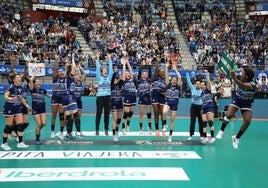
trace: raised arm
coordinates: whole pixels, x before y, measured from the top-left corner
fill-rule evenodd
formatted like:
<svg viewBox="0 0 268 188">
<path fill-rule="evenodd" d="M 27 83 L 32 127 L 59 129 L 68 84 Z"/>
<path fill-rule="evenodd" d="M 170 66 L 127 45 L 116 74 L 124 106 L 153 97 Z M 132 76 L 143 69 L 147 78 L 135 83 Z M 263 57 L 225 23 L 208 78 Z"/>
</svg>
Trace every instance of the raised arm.
<svg viewBox="0 0 268 188">
<path fill-rule="evenodd" d="M 170 75 L 168 71 L 169 63 L 170 62 L 166 61 L 165 68 L 165 79 L 166 85 L 168 85 L 170 81 L 169 79 Z"/>
<path fill-rule="evenodd" d="M 100 51 L 98 50 L 95 55 L 96 55 L 96 77 L 99 82 L 101 79 L 100 64 L 99 58 L 100 56 Z"/>
<path fill-rule="evenodd" d="M 175 66 L 173 69 L 177 75 L 178 81 L 178 86 L 182 86 L 183 82 L 182 83 L 181 75 Z"/>
<path fill-rule="evenodd" d="M 211 83 L 210 76 L 208 75 L 210 75 L 208 71 L 206 69 L 206 75 L 207 89 L 210 90 L 211 90 Z"/>
</svg>

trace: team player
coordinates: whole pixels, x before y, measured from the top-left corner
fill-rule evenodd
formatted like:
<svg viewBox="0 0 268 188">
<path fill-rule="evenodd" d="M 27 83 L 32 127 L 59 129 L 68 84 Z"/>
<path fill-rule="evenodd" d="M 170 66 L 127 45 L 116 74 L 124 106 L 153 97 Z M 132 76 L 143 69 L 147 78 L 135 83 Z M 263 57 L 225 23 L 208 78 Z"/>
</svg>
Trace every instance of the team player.
<svg viewBox="0 0 268 188">
<path fill-rule="evenodd" d="M 208 71 L 206 71 L 206 84 L 205 82 L 201 82 L 201 87 L 203 91 L 202 94 L 202 102 L 203 100 L 202 108 L 202 112 L 203 130 L 203 135 L 201 139 L 202 144 L 207 142 L 212 143 L 215 141 L 214 134 L 214 121 L 213 123 L 214 117 L 214 105 L 213 96 L 211 92 L 211 83 L 209 75 L 210 75 Z M 207 138 L 207 124 L 209 125 L 210 129 L 210 134 L 211 134 L 210 138 Z"/>
<path fill-rule="evenodd" d="M 3 140 L 1 146 L 2 149 L 7 151 L 12 149 L 8 146 L 7 142 L 8 134 L 12 134 L 11 133 L 13 129 L 12 126 L 14 126 L 14 121 L 17 127 L 18 141 L 17 147 L 20 148 L 27 148 L 28 146 L 23 141 L 23 130 L 24 132 L 23 123 L 23 118 L 21 105 L 22 105 L 26 106 L 28 110 L 32 110 L 30 106 L 28 105 L 23 97 L 23 90 L 21 76 L 17 74 L 12 74 L 10 77 L 12 83 L 8 86 L 4 93 L 5 105 L 4 103 L 3 115 L 5 118 L 5 123 L 6 125 L 3 131 Z"/>
<path fill-rule="evenodd" d="M 178 109 L 179 99 L 182 83 L 182 81 L 180 73 L 178 71 L 176 66 L 173 66 L 172 69 L 175 72 L 176 76 L 171 76 L 171 79 L 168 71 L 169 63 L 167 60 L 165 68 L 166 82 L 167 87 L 165 105 L 164 103 L 163 110 L 163 114 L 164 114 L 166 118 L 167 116 L 168 111 L 170 111 L 170 129 L 169 133 L 168 142 L 172 142 L 172 134 L 174 129 L 174 125 L 175 119 Z M 166 132 L 162 133 L 165 134 L 165 133 Z"/>
<path fill-rule="evenodd" d="M 221 139 L 224 133 L 224 131 L 231 118 L 234 117 L 235 112 L 240 108 L 243 119 L 243 123 L 240 128 L 237 134 L 233 136 L 232 137 L 232 142 L 234 149 L 238 149 L 239 142 L 241 137 L 245 132 L 249 126 L 251 122 L 252 116 L 252 104 L 254 101 L 254 94 L 256 90 L 256 84 L 254 81 L 254 71 L 249 68 L 245 67 L 241 69 L 241 77 L 239 78 L 234 71 L 230 71 L 230 75 L 233 80 L 238 86 L 237 90 L 229 106 L 225 117 L 222 123 L 221 128 L 218 133 L 216 137 L 217 139 Z"/>
<path fill-rule="evenodd" d="M 148 121 L 148 134 L 152 135 L 151 114 L 151 107 L 152 103 L 151 98 L 151 62 L 149 62 L 149 65 L 142 65 L 139 70 L 138 76 L 137 87 L 137 95 L 139 98 L 138 105 L 139 103 L 139 116 L 140 132 L 142 135 L 143 131 L 143 122 L 144 110 L 146 110 L 146 113 Z"/>
<path fill-rule="evenodd" d="M 100 59 L 99 61 L 100 53 L 99 49 L 96 53 L 96 76 L 98 84 L 97 93 L 96 106 L 97 106 L 95 123 L 96 135 L 99 136 L 99 130 L 101 115 L 104 108 L 104 125 L 105 135 L 108 136 L 109 122 L 109 117 L 111 106 L 111 81 L 113 73 L 113 67 L 111 58 L 111 54 L 107 54 L 108 66 L 109 66 L 108 70 L 100 65 Z"/>
<path fill-rule="evenodd" d="M 156 64 L 154 76 L 153 75 L 152 88 L 151 94 L 152 96 L 152 103 L 154 114 L 155 130 L 155 134 L 158 138 L 160 136 L 159 127 L 159 116 L 161 117 L 162 125 L 162 136 L 166 136 L 166 118 L 164 114 L 163 113 L 163 106 L 165 103 L 165 95 L 167 87 L 166 85 L 165 76 L 165 69 L 163 68 L 159 68 L 159 62 L 156 63 Z"/>
<path fill-rule="evenodd" d="M 113 75 L 111 82 L 111 108 L 113 120 L 112 125 L 113 137 L 113 141 L 118 142 L 118 136 L 119 126 L 121 122 L 121 120 L 123 109 L 123 82 L 121 74 L 120 76 L 117 67 L 115 67 Z"/>
<path fill-rule="evenodd" d="M 31 94 L 32 100 L 32 109 L 33 109 L 32 113 L 34 117 L 36 125 L 35 132 L 36 137 L 35 142 L 36 145 L 38 145 L 42 144 L 41 139 L 40 141 L 41 130 L 46 124 L 46 107 L 45 96 L 51 98 L 51 96 L 47 91 L 46 89 L 41 88 L 40 82 L 39 80 L 35 78 L 35 75 L 31 75 L 33 76 L 30 78 L 29 86 L 29 90 Z"/>
<path fill-rule="evenodd" d="M 134 81 L 132 68 L 126 56 L 124 56 L 121 58 L 121 62 L 123 66 L 122 71 L 122 79 L 124 83 L 123 84 L 124 99 L 123 100 L 123 110 L 122 129 L 123 134 L 126 135 L 126 132 L 129 131 L 130 122 L 132 115 L 133 117 L 134 110 L 136 103 L 136 87 Z M 126 66 L 128 67 L 128 71 L 126 71 Z"/>
<path fill-rule="evenodd" d="M 60 131 L 58 136 L 60 139 L 64 139 L 63 131 L 65 126 L 64 110 L 62 104 L 62 100 L 64 95 L 67 88 L 65 75 L 63 69 L 58 66 L 59 64 L 59 55 L 57 54 L 55 54 L 55 59 L 53 76 L 52 91 L 51 107 L 52 109 L 51 128 L 51 138 L 54 138 L 55 136 L 55 124 L 57 115 L 59 112 L 60 127 Z M 66 61 L 69 61 L 67 58 Z"/>
</svg>

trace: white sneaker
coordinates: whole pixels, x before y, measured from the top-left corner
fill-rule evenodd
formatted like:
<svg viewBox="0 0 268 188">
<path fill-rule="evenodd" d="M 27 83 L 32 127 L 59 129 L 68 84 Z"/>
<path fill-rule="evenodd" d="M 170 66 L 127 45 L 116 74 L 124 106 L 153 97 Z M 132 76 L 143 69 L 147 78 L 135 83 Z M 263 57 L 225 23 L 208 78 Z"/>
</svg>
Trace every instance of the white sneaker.
<svg viewBox="0 0 268 188">
<path fill-rule="evenodd" d="M 12 134 L 8 134 L 8 139 L 10 140 L 14 140 L 14 136 L 13 138 Z"/>
<path fill-rule="evenodd" d="M 187 141 L 192 141 L 193 140 L 192 136 L 191 136 L 187 138 Z"/>
<path fill-rule="evenodd" d="M 59 132 L 58 136 L 62 141 L 64 138 L 63 132 Z"/>
<path fill-rule="evenodd" d="M 172 141 L 172 135 L 169 135 L 168 140 L 169 143 L 173 142 Z"/>
<path fill-rule="evenodd" d="M 214 137 L 210 137 L 208 142 L 210 143 L 214 143 L 215 139 Z"/>
<path fill-rule="evenodd" d="M 126 125 L 126 129 L 125 129 L 128 133 L 129 131 L 130 130 L 128 125 Z"/>
<path fill-rule="evenodd" d="M 164 125 L 162 129 L 162 132 L 166 131 L 167 129 L 166 125 Z"/>
<path fill-rule="evenodd" d="M 28 148 L 28 144 L 27 146 L 24 142 L 21 142 L 17 144 L 17 147 L 20 148 Z"/>
<path fill-rule="evenodd" d="M 118 137 L 115 133 L 115 135 L 113 135 L 113 140 L 114 142 L 118 142 Z"/>
<path fill-rule="evenodd" d="M 222 130 L 219 130 L 218 134 L 216 136 L 217 139 L 222 139 L 222 137 L 224 133 Z"/>
<path fill-rule="evenodd" d="M 126 129 L 124 127 L 122 130 L 123 135 L 126 135 Z"/>
<path fill-rule="evenodd" d="M 143 128 L 140 128 L 140 129 L 139 133 L 142 134 L 143 134 Z"/>
<path fill-rule="evenodd" d="M 51 133 L 51 138 L 55 138 L 55 132 L 53 130 Z"/>
<path fill-rule="evenodd" d="M 234 149 L 238 149 L 239 141 L 240 140 L 236 138 L 236 135 L 235 135 L 233 136 L 232 137 L 232 142 Z"/>
<path fill-rule="evenodd" d="M 204 143 L 208 142 L 210 140 L 206 137 L 202 137 L 201 142 Z"/>
<path fill-rule="evenodd" d="M 85 135 L 81 132 L 76 132 L 75 135 L 79 137 L 85 137 Z"/>
<path fill-rule="evenodd" d="M 9 144 L 5 143 L 3 144 L 2 142 L 1 147 L 2 149 L 6 151 L 10 151 L 12 149 L 7 145 Z"/>
<path fill-rule="evenodd" d="M 15 140 L 18 144 L 19 140 L 19 137 L 17 136 L 16 135 Z"/>
</svg>

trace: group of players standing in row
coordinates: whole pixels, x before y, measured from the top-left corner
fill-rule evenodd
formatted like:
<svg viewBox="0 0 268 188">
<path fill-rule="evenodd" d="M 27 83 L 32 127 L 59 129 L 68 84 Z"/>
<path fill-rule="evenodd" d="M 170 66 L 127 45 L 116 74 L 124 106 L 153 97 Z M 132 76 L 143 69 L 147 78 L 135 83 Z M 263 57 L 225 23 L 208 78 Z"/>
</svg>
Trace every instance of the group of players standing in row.
<svg viewBox="0 0 268 188">
<path fill-rule="evenodd" d="M 97 88 L 96 107 L 97 105 L 95 124 L 96 135 L 100 135 L 100 120 L 104 109 L 104 127 L 105 135 L 108 135 L 110 110 L 112 112 L 113 122 L 112 121 L 113 140 L 117 143 L 119 136 L 119 127 L 122 119 L 122 132 L 125 136 L 129 130 L 131 118 L 133 115 L 137 97 L 138 95 L 140 134 L 144 131 L 143 127 L 144 113 L 145 111 L 148 122 L 148 134 L 152 134 L 152 119 L 151 106 L 153 107 L 155 131 L 155 135 L 166 137 L 168 112 L 170 112 L 170 124 L 169 129 L 168 142 L 172 142 L 172 135 L 174 128 L 175 117 L 177 113 L 182 82 L 181 76 L 177 69 L 176 63 L 168 59 L 164 68 L 157 64 L 154 69 L 154 76 L 151 75 L 151 64 L 152 58 L 144 59 L 141 63 L 137 79 L 134 79 L 132 68 L 126 56 L 121 57 L 122 70 L 118 70 L 118 68 L 113 66 L 110 54 L 107 54 L 108 68 L 101 66 L 99 58 L 102 52 L 96 51 L 96 76 L 98 84 Z M 17 147 L 22 148 L 29 147 L 23 141 L 23 133 L 25 129 L 29 124 L 28 115 L 28 111 L 31 111 L 36 122 L 36 137 L 35 144 L 41 144 L 40 135 L 41 130 L 46 124 L 45 96 L 51 97 L 52 114 L 51 125 L 51 138 L 55 137 L 55 124 L 57 115 L 59 114 L 60 122 L 60 131 L 58 135 L 59 139 L 75 139 L 73 132 L 73 122 L 76 127 L 76 135 L 82 137 L 80 117 L 82 113 L 82 104 L 81 95 L 82 85 L 86 78 L 85 70 L 80 66 L 78 58 L 77 60 L 73 54 L 72 58 L 67 58 L 65 64 L 65 73 L 58 67 L 58 63 L 56 60 L 53 77 L 52 92 L 52 97 L 45 90 L 41 88 L 39 80 L 33 75 L 25 86 L 22 80 L 28 77 L 12 73 L 10 76 L 10 83 L 4 94 L 5 102 L 3 113 L 6 125 L 3 132 L 3 140 L 1 146 L 3 150 L 11 150 L 7 143 L 8 136 L 14 134 L 17 136 Z M 206 70 L 206 80 L 196 81 L 193 85 L 190 79 L 189 72 L 186 70 L 187 83 L 191 90 L 192 96 L 192 102 L 190 110 L 191 121 L 190 126 L 190 137 L 186 140 L 191 141 L 194 133 L 195 121 L 198 117 L 200 136 L 203 143 L 208 142 L 212 143 L 215 141 L 213 120 L 214 116 L 214 106 L 213 97 L 210 91 L 210 75 Z M 232 77 L 239 87 L 234 99 L 230 105 L 226 116 L 223 122 L 222 127 L 217 136 L 220 140 L 224 130 L 228 122 L 233 117 L 235 112 L 240 108 L 244 119 L 244 121 L 237 135 L 233 137 L 233 144 L 234 148 L 238 148 L 239 139 L 250 124 L 251 116 L 251 106 L 255 89 L 255 86 L 252 81 L 254 77 L 254 72 L 250 69 L 245 68 L 242 71 L 241 79 L 238 79 L 235 73 L 231 72 Z M 32 108 L 28 105 L 26 96 L 29 89 L 32 97 Z M 210 128 L 211 137 L 207 139 L 207 123 Z M 63 135 L 64 127 L 67 126 L 67 134 Z M 169 66 L 175 74 L 170 74 Z M 159 128 L 159 118 L 163 127 Z"/>
</svg>

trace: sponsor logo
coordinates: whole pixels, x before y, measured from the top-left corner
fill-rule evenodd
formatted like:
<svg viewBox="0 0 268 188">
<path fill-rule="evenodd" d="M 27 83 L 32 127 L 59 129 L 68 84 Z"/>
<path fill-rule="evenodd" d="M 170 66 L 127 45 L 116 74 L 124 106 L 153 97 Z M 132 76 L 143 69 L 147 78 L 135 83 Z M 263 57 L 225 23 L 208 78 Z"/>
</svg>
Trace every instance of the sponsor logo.
<svg viewBox="0 0 268 188">
<path fill-rule="evenodd" d="M 8 151 L 10 152 L 2 151 L 0 153 L 0 160 L 10 160 L 17 159 L 15 160 L 40 159 L 202 159 L 196 152 L 192 151 L 127 151 L 105 150 L 103 151 Z"/>
<path fill-rule="evenodd" d="M 183 168 L 178 167 L 174 168 L 152 167 L 132 167 L 130 168 L 126 167 L 116 168 L 118 167 L 92 168 L 71 168 L 64 168 L 4 168 L 0 169 L 0 182 L 12 182 L 35 181 L 85 181 L 112 180 L 163 180 L 182 181 L 186 181 L 190 180 Z"/>
</svg>

